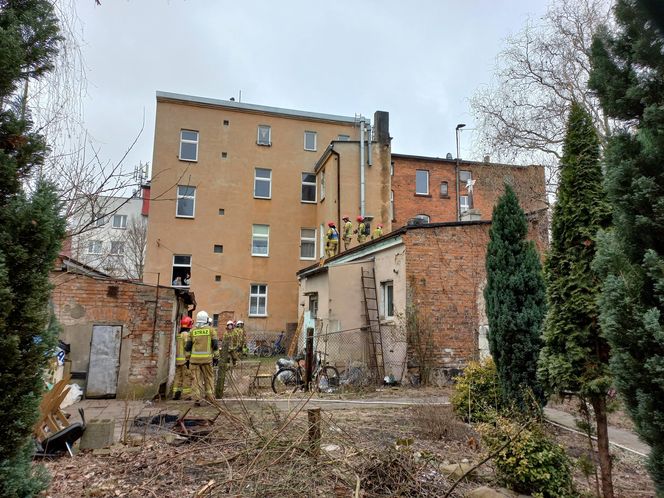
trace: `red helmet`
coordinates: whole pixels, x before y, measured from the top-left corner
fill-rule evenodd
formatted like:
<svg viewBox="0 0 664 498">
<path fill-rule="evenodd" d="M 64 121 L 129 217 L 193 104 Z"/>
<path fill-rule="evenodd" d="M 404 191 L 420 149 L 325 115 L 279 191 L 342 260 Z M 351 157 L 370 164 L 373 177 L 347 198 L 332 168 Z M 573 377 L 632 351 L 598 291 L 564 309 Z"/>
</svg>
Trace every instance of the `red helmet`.
<svg viewBox="0 0 664 498">
<path fill-rule="evenodd" d="M 384 226 L 381 224 L 377 224 L 377 228 L 381 228 Z"/>
<path fill-rule="evenodd" d="M 364 217 L 360 215 L 360 216 L 357 217 L 357 221 L 360 222 L 362 222 L 364 219 Z"/>
<path fill-rule="evenodd" d="M 342 217 L 342 220 L 346 220 L 347 222 L 349 220 L 349 216 L 347 215 L 346 215 Z"/>
<path fill-rule="evenodd" d="M 335 227 L 335 222 L 331 221 L 327 223 L 328 227 Z"/>
<path fill-rule="evenodd" d="M 191 328 L 193 324 L 193 321 L 191 317 L 187 316 L 183 316 L 183 317 L 181 320 L 181 327 L 186 328 Z"/>
</svg>

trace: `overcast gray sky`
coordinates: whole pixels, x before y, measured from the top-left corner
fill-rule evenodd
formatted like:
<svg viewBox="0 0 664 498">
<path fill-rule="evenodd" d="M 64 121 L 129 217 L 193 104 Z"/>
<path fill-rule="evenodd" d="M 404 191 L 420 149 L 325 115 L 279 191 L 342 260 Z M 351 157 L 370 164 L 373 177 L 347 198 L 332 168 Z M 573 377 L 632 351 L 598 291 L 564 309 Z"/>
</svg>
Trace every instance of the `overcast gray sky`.
<svg viewBox="0 0 664 498">
<path fill-rule="evenodd" d="M 101 147 L 103 157 L 116 162 L 139 131 L 145 113 L 145 130 L 127 159 L 127 170 L 140 161 L 152 161 L 156 90 L 225 99 L 242 94 L 242 102 L 351 116 L 359 112 L 372 118 L 375 110 L 389 111 L 393 152 L 444 157 L 447 152 L 455 153 L 454 127 L 462 122 L 473 128 L 469 99 L 480 86 L 490 83 L 496 59 L 506 37 L 519 32 L 528 18 L 539 19 L 546 10 L 547 0 L 412 0 L 332 0 L 325 2 L 289 0 L 226 1 L 222 0 L 103 0 L 100 7 L 92 0 L 76 0 L 84 37 L 83 53 L 87 66 L 88 94 L 85 106 L 86 127 Z M 471 152 L 472 130 L 462 133 L 461 158 L 481 159 Z"/>
</svg>

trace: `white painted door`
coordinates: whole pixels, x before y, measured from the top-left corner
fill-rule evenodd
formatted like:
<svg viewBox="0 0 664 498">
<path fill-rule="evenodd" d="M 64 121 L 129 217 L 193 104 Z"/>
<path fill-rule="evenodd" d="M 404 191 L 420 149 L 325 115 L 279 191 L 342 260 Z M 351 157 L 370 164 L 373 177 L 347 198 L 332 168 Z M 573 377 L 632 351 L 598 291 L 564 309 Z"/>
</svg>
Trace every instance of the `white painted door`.
<svg viewBox="0 0 664 498">
<path fill-rule="evenodd" d="M 106 325 L 93 325 L 90 352 L 90 359 L 88 371 L 86 390 L 86 397 L 94 398 L 109 397 L 115 396 L 117 391 L 117 385 L 120 362 L 120 349 L 122 333 L 122 326 Z"/>
</svg>

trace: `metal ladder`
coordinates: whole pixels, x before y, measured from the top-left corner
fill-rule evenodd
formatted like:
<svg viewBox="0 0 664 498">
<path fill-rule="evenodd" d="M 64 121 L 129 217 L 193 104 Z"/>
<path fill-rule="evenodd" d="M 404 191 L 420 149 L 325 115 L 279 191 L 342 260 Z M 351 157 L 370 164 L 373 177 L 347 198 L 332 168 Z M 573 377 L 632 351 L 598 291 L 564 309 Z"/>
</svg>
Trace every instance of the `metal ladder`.
<svg viewBox="0 0 664 498">
<path fill-rule="evenodd" d="M 369 340 L 369 366 L 372 371 L 376 373 L 376 380 L 377 384 L 382 384 L 384 375 L 384 362 L 382 336 L 378 306 L 377 288 L 375 278 L 375 270 L 362 268 L 361 271 L 361 280 L 363 292 L 365 309 L 365 319 Z"/>
</svg>

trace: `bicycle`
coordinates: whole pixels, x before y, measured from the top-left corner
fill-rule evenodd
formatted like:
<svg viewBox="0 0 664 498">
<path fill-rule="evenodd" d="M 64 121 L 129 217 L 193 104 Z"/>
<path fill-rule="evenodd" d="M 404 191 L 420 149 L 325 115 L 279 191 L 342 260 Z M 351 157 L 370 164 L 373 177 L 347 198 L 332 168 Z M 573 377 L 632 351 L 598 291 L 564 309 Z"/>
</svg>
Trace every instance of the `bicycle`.
<svg viewBox="0 0 664 498">
<path fill-rule="evenodd" d="M 303 360 L 299 360 L 292 366 L 280 366 L 272 378 L 272 389 L 276 394 L 293 393 L 299 389 L 305 391 Z M 336 392 L 340 386 L 340 378 L 338 370 L 333 366 L 323 361 L 323 357 L 328 355 L 317 350 L 314 357 L 314 368 L 312 372 L 312 376 L 313 380 L 311 388 L 318 392 Z"/>
<path fill-rule="evenodd" d="M 274 340 L 271 346 L 263 344 L 256 346 L 252 353 L 256 356 L 263 357 L 268 357 L 275 356 L 281 354 L 285 354 L 285 349 L 282 344 L 284 333 L 282 332 L 275 342 Z"/>
</svg>

